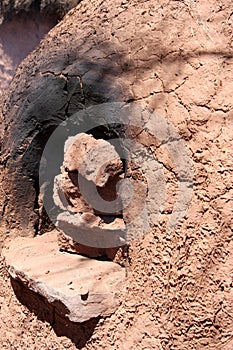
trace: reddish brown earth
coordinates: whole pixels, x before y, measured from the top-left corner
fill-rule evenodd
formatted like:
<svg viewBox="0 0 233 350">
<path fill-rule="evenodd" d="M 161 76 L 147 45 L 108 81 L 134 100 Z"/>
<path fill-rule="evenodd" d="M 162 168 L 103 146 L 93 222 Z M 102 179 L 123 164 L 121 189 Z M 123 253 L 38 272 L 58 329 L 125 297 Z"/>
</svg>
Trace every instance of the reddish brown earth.
<svg viewBox="0 0 233 350">
<path fill-rule="evenodd" d="M 6 0 L 2 0 L 0 4 L 0 93 L 7 88 L 13 76 L 18 65 L 39 43 L 48 31 L 57 24 L 60 19 L 72 8 L 78 4 L 81 0 L 54 0 L 50 1 L 44 0 L 40 1 L 26 0 L 18 0 L 12 1 Z"/>
<path fill-rule="evenodd" d="M 26 13 L 20 15 L 13 15 L 0 26 L 0 91 L 6 89 L 11 81 L 17 67 L 22 60 L 38 45 L 40 41 L 57 22 L 55 19 L 47 15 L 42 16 L 40 13 L 32 12 L 30 14 Z"/>
<path fill-rule="evenodd" d="M 152 1 L 84 1 L 77 8 L 69 13 L 65 20 L 52 30 L 36 51 L 27 58 L 17 71 L 4 111 L 8 119 L 4 122 L 11 128 L 19 107 L 25 97 L 28 85 L 34 87 L 41 77 L 57 84 L 70 83 L 70 89 L 76 93 L 70 77 L 78 75 L 80 67 L 75 60 L 64 63 L 64 53 L 69 45 L 80 53 L 97 60 L 110 60 L 119 68 L 117 77 L 106 76 L 119 94 L 117 98 L 125 100 L 131 98 L 158 112 L 172 122 L 185 140 L 194 168 L 193 197 L 182 225 L 168 234 L 165 229 L 172 207 L 176 190 L 176 178 L 172 171 L 173 165 L 162 146 L 156 151 L 156 155 L 166 166 L 164 170 L 167 180 L 168 192 L 165 210 L 155 228 L 145 238 L 132 243 L 129 250 L 129 265 L 127 269 L 126 291 L 122 298 L 121 306 L 110 318 L 97 320 L 84 342 L 82 338 L 77 348 L 125 350 L 131 349 L 196 350 L 233 350 L 233 287 L 232 182 L 233 162 L 232 157 L 233 123 L 232 104 L 233 70 L 232 29 L 233 21 L 231 1 Z M 0 320 L 1 334 L 0 345 L 2 349 L 76 349 L 75 345 L 65 337 L 56 337 L 56 326 L 40 320 L 16 299 L 5 270 L 2 265 L 0 295 L 1 301 Z M 1 241 L 7 236 L 12 240 L 13 234 L 22 234 L 20 215 L 15 209 L 20 201 L 14 194 L 13 190 L 8 192 L 9 199 L 2 204 L 5 214 Z M 8 191 L 6 178 L 15 178 L 11 171 L 5 167 L 1 173 L 3 186 L 2 199 Z M 14 146 L 10 142 L 3 152 L 5 158 L 10 157 Z M 70 115 L 75 111 L 75 101 L 70 96 Z M 87 334 L 82 325 L 76 325 L 77 334 Z M 86 74 L 86 78 L 87 93 L 93 88 Z M 32 223 L 35 215 L 29 205 L 28 210 Z M 95 78 L 94 89 L 100 89 L 99 78 Z M 5 144 L 9 134 L 2 132 Z M 109 89 L 108 98 L 114 100 Z M 114 52 L 118 53 L 115 61 Z M 37 74 L 35 67 L 39 67 Z"/>
</svg>

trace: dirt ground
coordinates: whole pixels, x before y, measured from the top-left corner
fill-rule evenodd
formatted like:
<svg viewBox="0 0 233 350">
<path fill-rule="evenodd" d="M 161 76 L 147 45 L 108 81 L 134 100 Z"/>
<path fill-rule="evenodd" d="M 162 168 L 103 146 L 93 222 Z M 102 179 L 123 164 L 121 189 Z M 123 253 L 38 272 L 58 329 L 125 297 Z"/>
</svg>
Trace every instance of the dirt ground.
<svg viewBox="0 0 233 350">
<path fill-rule="evenodd" d="M 15 72 L 16 68 L 23 59 L 38 45 L 40 41 L 44 36 L 57 22 L 49 17 L 40 18 L 42 17 L 33 12 L 29 14 L 31 15 L 25 14 L 20 17 L 15 15 L 8 22 L 1 25 L 0 40 L 0 91 L 7 88 Z"/>
<path fill-rule="evenodd" d="M 233 254 L 232 207 L 233 189 L 232 185 L 233 161 L 232 157 L 233 125 L 232 99 L 233 81 L 233 52 L 232 45 L 233 8 L 231 0 L 219 1 L 157 1 L 136 1 L 128 2 L 115 0 L 114 4 L 109 0 L 104 3 L 99 0 L 95 2 L 83 1 L 78 8 L 72 11 L 51 33 L 40 48 L 21 67 L 11 88 L 17 92 L 17 83 L 22 75 L 27 85 L 27 66 L 32 66 L 45 47 L 52 51 L 53 34 L 57 38 L 56 45 L 64 50 L 67 43 L 60 33 L 66 33 L 67 37 L 75 38 L 82 34 L 86 26 L 99 31 L 99 41 L 104 41 L 110 32 L 118 47 L 130 51 L 130 60 L 136 62 L 134 72 L 129 72 L 122 79 L 136 100 L 170 120 L 185 140 L 194 168 L 193 197 L 182 225 L 168 234 L 165 229 L 173 201 L 174 179 L 169 170 L 170 163 L 161 149 L 156 156 L 167 166 L 165 170 L 169 187 L 167 204 L 156 227 L 144 239 L 132 242 L 129 251 L 129 263 L 126 290 L 120 307 L 110 318 L 98 320 L 85 344 L 73 344 L 66 336 L 58 336 L 51 324 L 42 321 L 18 301 L 11 287 L 9 278 L 2 263 L 0 278 L 0 348 L 5 349 L 58 349 L 149 350 L 233 350 Z M 149 61 L 154 48 L 149 45 L 157 41 L 161 54 Z M 80 20 L 84 29 L 74 26 Z M 82 326 L 77 326 L 77 332 L 82 332 Z M 150 28 L 152 20 L 154 27 Z M 111 20 L 109 26 L 108 15 Z M 96 26 L 96 17 L 99 22 Z"/>
</svg>

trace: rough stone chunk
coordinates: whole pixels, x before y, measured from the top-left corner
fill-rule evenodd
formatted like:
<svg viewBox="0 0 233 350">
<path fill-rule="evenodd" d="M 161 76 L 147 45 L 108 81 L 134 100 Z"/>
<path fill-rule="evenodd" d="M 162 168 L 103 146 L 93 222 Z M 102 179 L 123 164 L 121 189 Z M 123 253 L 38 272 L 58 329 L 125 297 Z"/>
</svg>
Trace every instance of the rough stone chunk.
<svg viewBox="0 0 233 350">
<path fill-rule="evenodd" d="M 81 194 L 78 186 L 74 183 L 75 181 L 74 175 L 70 177 L 67 172 L 63 172 L 63 174 L 57 175 L 54 182 L 54 193 L 53 197 L 55 203 L 61 210 L 68 209 L 73 212 L 77 213 L 81 213 L 85 212 L 94 213 L 94 211 L 92 207 L 88 205 L 88 204 L 84 199 Z"/>
<path fill-rule="evenodd" d="M 92 247 L 99 248 L 109 248 L 118 247 L 122 246 L 126 244 L 126 227 L 122 218 L 117 218 L 113 221 L 109 223 L 105 223 L 102 219 L 99 223 L 97 220 L 91 223 L 88 219 L 86 214 L 80 215 L 74 215 L 67 211 L 65 211 L 57 216 L 57 227 L 63 232 L 64 232 L 75 240 L 75 242 Z"/>
<path fill-rule="evenodd" d="M 125 266 L 126 262 L 126 250 L 123 248 L 107 248 L 109 249 L 101 248 L 95 248 L 80 244 L 74 241 L 71 237 L 66 235 L 62 232 L 58 232 L 57 236 L 59 248 L 62 252 L 63 251 L 80 254 L 81 255 L 87 256 L 91 258 L 97 258 L 105 256 L 107 258 L 117 263 L 122 266 Z"/>
<path fill-rule="evenodd" d="M 46 298 L 49 303 L 55 306 L 59 304 L 63 306 L 66 311 L 66 317 L 73 322 L 83 322 L 96 317 L 103 316 L 108 316 L 114 312 L 120 303 L 120 296 L 123 289 L 125 277 L 125 270 L 116 263 L 105 261 L 99 261 L 76 254 L 71 254 L 59 251 L 57 244 L 57 230 L 53 232 L 32 238 L 18 238 L 11 242 L 8 248 L 4 248 L 3 252 L 8 270 L 12 278 L 20 282 L 28 289 Z"/>
<path fill-rule="evenodd" d="M 88 212 L 98 214 L 102 212 L 93 206 L 93 197 L 99 196 L 105 201 L 114 201 L 117 197 L 116 184 L 122 179 L 123 167 L 121 159 L 113 146 L 108 142 L 104 140 L 97 140 L 91 135 L 81 133 L 73 137 L 69 137 L 65 144 L 63 165 L 61 170 L 62 174 L 56 177 L 54 188 L 54 199 L 56 204 L 62 209 L 66 208 L 74 212 L 79 213 Z M 115 215 L 120 214 L 116 209 Z M 89 201 L 85 196 L 85 194 L 89 196 Z M 80 188 L 80 180 L 82 183 L 82 188 Z M 92 190 L 97 188 L 97 193 Z M 106 212 L 104 214 L 109 215 Z"/>
<path fill-rule="evenodd" d="M 80 173 L 86 180 L 91 181 L 97 186 L 102 187 L 109 181 L 109 177 L 113 177 L 118 174 L 123 173 L 123 168 L 121 160 L 119 156 L 114 147 L 107 141 L 102 139 L 96 140 L 92 135 L 81 133 L 73 137 L 69 137 L 65 145 L 65 153 L 63 166 L 68 172 L 72 172 L 76 171 Z"/>
<path fill-rule="evenodd" d="M 121 202 L 121 197 L 117 189 L 117 183 L 123 179 L 123 165 L 121 160 L 113 145 L 102 139 L 96 139 L 91 135 L 81 133 L 73 137 L 69 137 L 65 144 L 64 153 L 64 160 L 60 175 L 56 176 L 54 183 L 54 203 L 63 211 L 58 215 L 56 225 L 64 233 L 60 233 L 58 242 L 60 249 L 65 250 L 72 251 L 92 257 L 105 256 L 113 259 L 117 251 L 117 247 L 121 246 L 125 244 L 125 226 L 120 208 Z M 99 209 L 98 206 L 100 202 L 104 204 Z M 111 203 L 113 210 L 109 209 Z"/>
</svg>

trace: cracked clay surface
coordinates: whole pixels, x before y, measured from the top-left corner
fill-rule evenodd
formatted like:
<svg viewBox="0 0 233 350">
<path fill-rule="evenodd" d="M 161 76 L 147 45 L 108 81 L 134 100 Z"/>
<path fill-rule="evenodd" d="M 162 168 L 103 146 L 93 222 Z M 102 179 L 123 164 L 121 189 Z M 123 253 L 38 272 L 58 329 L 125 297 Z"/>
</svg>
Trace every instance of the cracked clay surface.
<svg viewBox="0 0 233 350">
<path fill-rule="evenodd" d="M 159 220 L 145 238 L 131 243 L 129 250 L 129 264 L 127 271 L 126 290 L 119 308 L 110 318 L 98 320 L 91 335 L 85 329 L 82 334 L 88 334 L 86 342 L 76 347 L 84 349 L 121 350 L 174 350 L 229 350 L 233 349 L 233 289 L 232 182 L 233 162 L 232 158 L 233 116 L 232 112 L 233 66 L 232 30 L 233 20 L 231 1 L 164 1 L 109 1 L 83 1 L 76 8 L 70 11 L 18 68 L 2 111 L 1 138 L 2 143 L 1 166 L 1 212 L 1 240 L 24 234 L 29 236 L 44 230 L 40 197 L 35 180 L 38 174 L 38 161 L 42 147 L 54 127 L 81 108 L 97 103 L 133 100 L 167 118 L 175 127 L 185 141 L 194 169 L 193 197 L 182 224 L 170 232 L 166 233 L 166 225 L 173 207 L 177 190 L 175 166 L 164 145 L 154 145 L 145 131 L 141 132 L 137 139 L 150 147 L 164 166 L 167 190 L 165 206 Z M 39 320 L 17 301 L 10 287 L 10 283 L 2 268 L 0 294 L 1 308 L 0 313 L 1 349 L 76 349 L 75 345 L 65 337 L 58 338 L 50 325 Z"/>
</svg>

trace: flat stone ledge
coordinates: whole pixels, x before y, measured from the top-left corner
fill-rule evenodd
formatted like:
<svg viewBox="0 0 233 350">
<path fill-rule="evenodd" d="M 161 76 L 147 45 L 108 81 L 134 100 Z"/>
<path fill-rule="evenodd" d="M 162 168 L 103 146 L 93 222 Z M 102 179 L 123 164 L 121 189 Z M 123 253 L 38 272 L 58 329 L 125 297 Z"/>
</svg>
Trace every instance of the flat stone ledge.
<svg viewBox="0 0 233 350">
<path fill-rule="evenodd" d="M 51 304 L 56 307 L 57 302 L 63 305 L 66 312 L 65 316 L 72 322 L 84 322 L 93 318 L 110 316 L 120 304 L 121 296 L 124 287 L 125 275 L 125 269 L 121 267 L 117 264 L 109 261 L 100 261 L 95 259 L 91 259 L 77 254 L 72 254 L 60 251 L 57 242 L 57 231 L 52 232 L 33 238 L 21 237 L 17 238 L 9 243 L 8 247 L 4 248 L 2 253 L 5 259 L 8 272 L 13 279 L 20 282 L 28 289 L 44 297 Z"/>
</svg>

